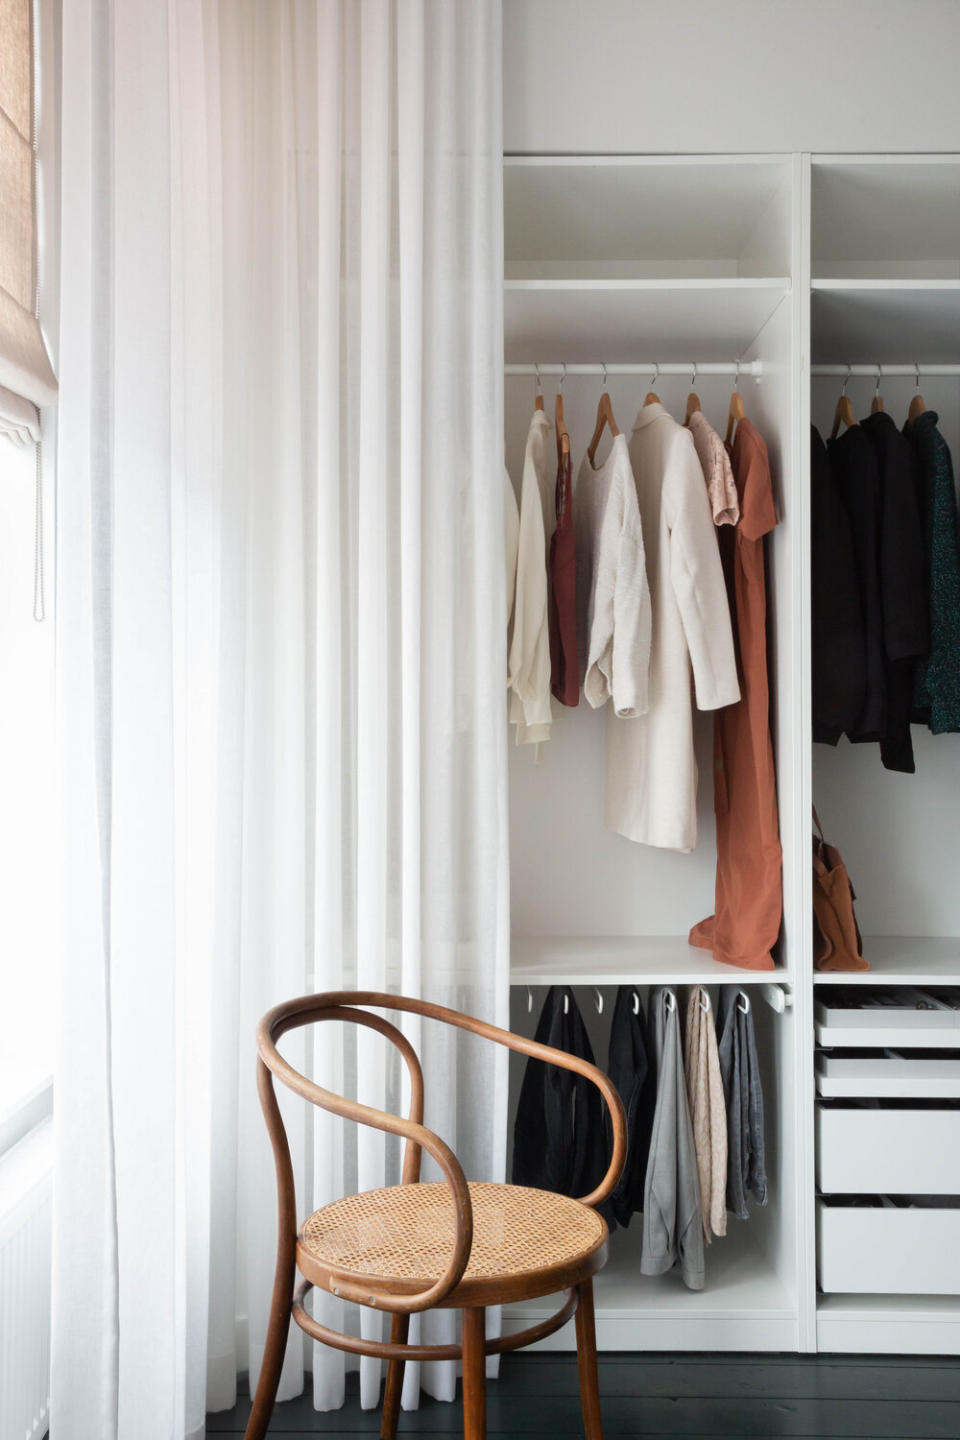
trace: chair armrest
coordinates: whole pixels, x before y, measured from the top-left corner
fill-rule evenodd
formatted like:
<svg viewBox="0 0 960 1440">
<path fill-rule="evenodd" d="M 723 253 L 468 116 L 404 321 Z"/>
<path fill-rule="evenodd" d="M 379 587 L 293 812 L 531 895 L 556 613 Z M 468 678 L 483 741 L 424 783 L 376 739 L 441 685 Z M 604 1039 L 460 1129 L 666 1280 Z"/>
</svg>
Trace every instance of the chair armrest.
<svg viewBox="0 0 960 1440">
<path fill-rule="evenodd" d="M 402 1032 L 381 1017 L 334 1002 L 332 995 L 303 997 L 311 1002 L 308 1015 L 289 1010 L 294 1001 L 268 1012 L 259 1025 L 257 1035 L 259 1059 L 267 1078 L 260 1085 L 261 1099 L 281 1177 L 282 1159 L 292 1184 L 289 1150 L 272 1084 L 272 1076 L 319 1108 L 357 1123 L 405 1138 L 408 1143 L 404 1171 L 404 1183 L 418 1179 L 419 1154 L 410 1165 L 411 1147 L 425 1150 L 436 1160 L 450 1188 L 456 1227 L 454 1249 L 445 1271 L 433 1285 L 413 1295 L 387 1294 L 368 1284 L 358 1287 L 345 1282 L 337 1287 L 339 1296 L 363 1304 L 380 1304 L 394 1313 L 412 1313 L 438 1306 L 461 1279 L 469 1260 L 473 1235 L 473 1217 L 469 1189 L 461 1165 L 449 1145 L 417 1119 L 406 1119 L 333 1093 L 305 1077 L 281 1056 L 274 1041 L 287 1030 L 313 1021 L 338 1020 L 366 1025 L 391 1039 L 406 1060 L 411 1072 L 414 1114 L 422 1114 L 422 1081 L 418 1059 Z M 281 1183 L 281 1207 L 285 1200 Z"/>
<path fill-rule="evenodd" d="M 478 1035 L 506 1048 L 574 1072 L 589 1080 L 600 1090 L 611 1116 L 613 1148 L 610 1164 L 600 1184 L 589 1194 L 581 1198 L 581 1203 L 593 1207 L 602 1203 L 612 1191 L 621 1174 L 626 1159 L 626 1129 L 624 1109 L 619 1095 L 609 1078 L 597 1067 L 577 1057 L 452 1009 L 409 997 L 382 992 L 346 991 L 303 996 L 276 1007 L 264 1017 L 259 1034 L 269 1030 L 275 1038 L 288 1029 L 316 1018 L 326 1018 L 321 1012 L 333 1008 L 340 1018 L 365 1013 L 360 1007 L 369 1006 L 420 1015 Z M 342 1105 L 352 1104 L 332 1096 Z"/>
</svg>

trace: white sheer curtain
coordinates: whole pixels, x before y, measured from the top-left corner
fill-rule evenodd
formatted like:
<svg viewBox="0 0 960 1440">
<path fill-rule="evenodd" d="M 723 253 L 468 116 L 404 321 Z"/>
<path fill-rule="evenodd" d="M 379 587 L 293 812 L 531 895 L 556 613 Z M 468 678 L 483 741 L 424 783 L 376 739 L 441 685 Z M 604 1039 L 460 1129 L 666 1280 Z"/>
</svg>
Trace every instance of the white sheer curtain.
<svg viewBox="0 0 960 1440">
<path fill-rule="evenodd" d="M 502 523 L 500 4 L 442 0 L 72 0 L 63 13 L 63 251 L 58 586 L 64 948 L 58 1024 L 53 1440 L 202 1436 L 204 1409 L 231 1405 L 238 1371 L 259 1369 L 273 1266 L 275 1200 L 272 1164 L 254 1088 L 254 1022 L 276 999 L 311 988 L 393 987 L 504 1021 L 508 940 Z M 503 1164 L 506 1073 L 502 1055 L 424 1025 L 419 1041 L 428 1081 L 427 1121 L 456 1147 L 470 1175 L 496 1176 Z M 301 1211 L 396 1174 L 394 1151 L 295 1102 L 287 1107 Z M 322 1081 L 379 1105 L 401 1105 L 396 1073 L 378 1045 L 326 1029 L 297 1055 Z M 345 1361 L 292 1334 L 280 1395 L 297 1393 L 311 1365 L 318 1406 L 341 1402 Z M 409 1367 L 404 1403 L 415 1404 L 418 1384 L 452 1396 L 451 1368 Z M 362 1363 L 362 1400 L 376 1404 L 380 1365 Z M 359 1322 L 325 1297 L 325 1316 L 349 1328 Z"/>
</svg>

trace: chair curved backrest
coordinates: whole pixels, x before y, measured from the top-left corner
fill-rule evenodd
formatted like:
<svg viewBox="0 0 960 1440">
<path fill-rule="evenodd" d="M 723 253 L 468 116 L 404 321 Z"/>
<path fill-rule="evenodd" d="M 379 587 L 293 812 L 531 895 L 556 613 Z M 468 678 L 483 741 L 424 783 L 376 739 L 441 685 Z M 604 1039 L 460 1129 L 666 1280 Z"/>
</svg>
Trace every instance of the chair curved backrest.
<svg viewBox="0 0 960 1440">
<path fill-rule="evenodd" d="M 432 1286 L 414 1295 L 379 1294 L 368 1287 L 340 1286 L 338 1293 L 344 1298 L 402 1313 L 424 1310 L 439 1304 L 461 1280 L 469 1260 L 473 1231 L 473 1217 L 468 1186 L 457 1157 L 440 1137 L 423 1125 L 423 1076 L 415 1050 L 397 1027 L 362 1006 L 416 1014 L 475 1034 L 510 1049 L 579 1074 L 599 1088 L 612 1117 L 613 1149 L 608 1169 L 600 1184 L 580 1202 L 595 1207 L 609 1195 L 621 1174 L 626 1154 L 626 1133 L 623 1106 L 614 1085 L 602 1071 L 580 1058 L 448 1008 L 409 997 L 375 991 L 342 991 L 304 995 L 275 1006 L 262 1018 L 257 1032 L 259 1092 L 277 1166 L 281 1242 L 296 1230 L 294 1182 L 288 1144 L 271 1077 L 327 1112 L 405 1138 L 402 1183 L 414 1183 L 419 1179 L 421 1151 L 426 1150 L 437 1161 L 449 1187 L 456 1217 L 455 1245 L 446 1270 Z M 410 1115 L 406 1119 L 335 1094 L 311 1082 L 280 1055 L 276 1043 L 286 1032 L 310 1023 L 337 1019 L 374 1029 L 395 1044 L 407 1068 L 411 1090 Z"/>
</svg>

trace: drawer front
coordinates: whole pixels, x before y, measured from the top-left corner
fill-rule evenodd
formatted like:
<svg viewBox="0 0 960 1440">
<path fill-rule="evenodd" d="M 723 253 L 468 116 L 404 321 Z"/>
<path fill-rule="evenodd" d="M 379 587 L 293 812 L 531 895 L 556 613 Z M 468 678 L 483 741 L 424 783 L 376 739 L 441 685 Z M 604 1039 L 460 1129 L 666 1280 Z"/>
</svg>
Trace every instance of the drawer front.
<svg viewBox="0 0 960 1440">
<path fill-rule="evenodd" d="M 960 1098 L 960 1059 L 931 1058 L 894 1055 L 884 1056 L 842 1057 L 822 1054 L 817 1057 L 816 1086 L 821 1095 L 840 1098 L 866 1098 L 951 1099 Z"/>
<path fill-rule="evenodd" d="M 817 1180 L 819 1189 L 825 1193 L 960 1195 L 960 1110 L 908 1109 L 841 1109 L 817 1105 Z"/>
<path fill-rule="evenodd" d="M 960 1209 L 939 1209 L 835 1208 L 818 1201 L 818 1266 L 820 1287 L 827 1293 L 915 1294 L 919 1295 L 960 1294 Z"/>
<path fill-rule="evenodd" d="M 886 1008 L 838 1008 L 824 1002 L 817 1002 L 815 1009 L 815 1036 L 818 1044 L 829 1047 L 872 1047 L 960 1049 L 960 1011 L 929 1010 Z"/>
</svg>

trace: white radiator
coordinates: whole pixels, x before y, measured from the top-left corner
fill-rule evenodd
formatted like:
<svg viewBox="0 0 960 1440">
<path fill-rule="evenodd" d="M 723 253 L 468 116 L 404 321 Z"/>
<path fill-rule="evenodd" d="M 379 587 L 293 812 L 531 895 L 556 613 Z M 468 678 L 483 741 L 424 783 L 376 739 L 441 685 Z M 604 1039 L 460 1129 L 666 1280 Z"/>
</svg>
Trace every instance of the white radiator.
<svg viewBox="0 0 960 1440">
<path fill-rule="evenodd" d="M 51 1257 L 51 1196 L 52 1122 L 47 1118 L 0 1156 L 0 1440 L 40 1440 L 48 1430 L 49 1400 Z"/>
</svg>

